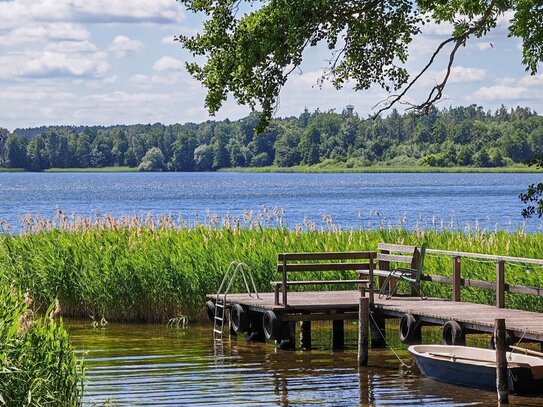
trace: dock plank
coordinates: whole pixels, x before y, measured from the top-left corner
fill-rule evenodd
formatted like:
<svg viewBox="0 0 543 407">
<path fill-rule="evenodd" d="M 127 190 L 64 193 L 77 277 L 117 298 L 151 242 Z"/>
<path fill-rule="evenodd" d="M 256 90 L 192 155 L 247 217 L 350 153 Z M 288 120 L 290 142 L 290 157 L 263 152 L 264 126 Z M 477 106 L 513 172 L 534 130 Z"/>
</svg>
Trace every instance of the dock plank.
<svg viewBox="0 0 543 407">
<path fill-rule="evenodd" d="M 443 323 L 449 320 L 453 320 L 464 323 L 469 328 L 484 332 L 491 332 L 496 318 L 505 318 L 507 329 L 511 331 L 518 337 L 524 336 L 525 339 L 543 341 L 543 313 L 504 308 L 500 309 L 494 306 L 464 302 L 454 302 L 444 299 L 430 298 L 423 300 L 417 297 L 394 297 L 388 300 L 375 296 L 375 307 L 378 312 L 390 317 L 398 317 L 406 313 L 410 313 L 429 323 Z M 259 298 L 252 297 L 247 294 L 229 294 L 226 302 L 230 305 L 237 303 L 257 311 L 273 310 L 285 314 L 297 314 L 305 312 L 316 313 L 330 313 L 338 311 L 349 312 L 357 312 L 361 292 L 354 290 L 349 291 L 323 291 L 289 292 L 289 305 L 286 309 L 280 305 L 274 305 L 274 293 L 260 293 Z M 209 295 L 209 299 L 215 299 L 215 295 Z"/>
</svg>

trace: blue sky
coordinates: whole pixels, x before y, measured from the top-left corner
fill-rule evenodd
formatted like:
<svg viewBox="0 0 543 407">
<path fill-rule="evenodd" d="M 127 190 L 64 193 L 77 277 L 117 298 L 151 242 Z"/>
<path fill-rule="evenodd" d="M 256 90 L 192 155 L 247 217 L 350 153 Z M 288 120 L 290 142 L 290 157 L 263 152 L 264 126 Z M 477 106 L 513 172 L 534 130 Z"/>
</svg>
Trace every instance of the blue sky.
<svg viewBox="0 0 543 407">
<path fill-rule="evenodd" d="M 0 0 L 0 127 L 10 128 L 63 124 L 104 125 L 162 122 L 166 124 L 204 121 L 210 118 L 204 107 L 205 90 L 185 72 L 184 61 L 191 56 L 172 40 L 174 35 L 195 33 L 201 25 L 201 18 L 190 13 L 174 0 Z M 484 39 L 474 39 L 460 51 L 442 106 L 477 104 L 493 110 L 503 104 L 509 107 L 520 105 L 543 111 L 543 76 L 529 77 L 522 66 L 519 39 L 506 39 L 508 15 L 504 15 L 494 32 Z M 322 89 L 315 85 L 328 57 L 324 49 L 318 47 L 307 52 L 305 61 L 299 72 L 293 75 L 281 94 L 278 116 L 300 115 L 304 108 L 340 111 L 350 102 L 361 116 L 372 114 L 372 107 L 388 96 L 378 88 L 356 93 L 348 86 L 339 91 L 326 84 Z M 448 26 L 426 25 L 424 35 L 412 44 L 409 68 L 413 74 L 425 62 L 436 45 L 451 32 Z M 440 79 L 442 64 L 436 66 L 407 98 L 413 102 L 421 102 L 429 86 Z M 244 117 L 250 110 L 230 100 L 217 115 L 217 119 Z"/>
</svg>

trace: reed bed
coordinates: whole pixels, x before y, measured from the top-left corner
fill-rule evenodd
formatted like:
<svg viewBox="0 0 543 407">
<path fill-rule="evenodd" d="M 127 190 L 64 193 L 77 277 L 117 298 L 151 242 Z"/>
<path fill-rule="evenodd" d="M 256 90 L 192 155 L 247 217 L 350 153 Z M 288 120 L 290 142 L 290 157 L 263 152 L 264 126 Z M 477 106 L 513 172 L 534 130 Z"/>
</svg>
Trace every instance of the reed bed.
<svg viewBox="0 0 543 407">
<path fill-rule="evenodd" d="M 63 305 L 63 315 L 101 319 L 131 321 L 166 321 L 181 315 L 188 315 L 191 319 L 202 318 L 205 295 L 216 291 L 227 267 L 234 260 L 242 261 L 251 266 L 258 291 L 271 291 L 270 281 L 279 278 L 275 271 L 277 254 L 281 252 L 325 251 L 374 251 L 380 241 L 395 243 L 419 245 L 426 240 L 430 248 L 537 258 L 543 258 L 543 233 L 527 234 L 520 230 L 516 232 L 486 231 L 475 228 L 469 231 L 406 229 L 392 227 L 369 230 L 343 230 L 335 226 L 329 217 L 325 217 L 321 228 L 309 221 L 290 230 L 282 226 L 281 210 L 264 208 L 260 214 L 249 213 L 238 219 L 230 217 L 220 218 L 210 213 L 205 224 L 189 225 L 169 215 L 140 217 L 117 217 L 96 215 L 91 218 L 68 216 L 60 211 L 55 219 L 23 218 L 23 233 L 16 235 L 0 234 L 0 272 L 20 289 L 30 292 L 36 303 L 43 306 L 58 298 Z M 542 287 L 543 283 L 543 268 L 507 263 L 506 283 Z M 462 270 L 463 277 L 495 281 L 495 264 L 465 260 Z M 507 298 L 508 307 L 543 311 L 543 302 L 540 298 L 520 295 L 512 295 Z M 428 256 L 425 265 L 426 274 L 451 275 L 451 259 L 446 257 Z M 464 288 L 462 299 L 482 303 L 494 303 L 494 291 Z M 423 287 L 428 295 L 447 298 L 451 295 L 451 286 L 426 283 Z M 275 227 L 262 226 L 273 220 Z"/>
<path fill-rule="evenodd" d="M 39 316 L 34 313 L 31 299 L 28 293 L 23 294 L 11 288 L 3 277 L 0 282 L 0 406 L 64 406 L 68 407 L 81 405 L 83 378 L 82 363 L 76 359 L 69 342 L 68 335 L 57 315 L 59 308 L 58 301 Z"/>
</svg>

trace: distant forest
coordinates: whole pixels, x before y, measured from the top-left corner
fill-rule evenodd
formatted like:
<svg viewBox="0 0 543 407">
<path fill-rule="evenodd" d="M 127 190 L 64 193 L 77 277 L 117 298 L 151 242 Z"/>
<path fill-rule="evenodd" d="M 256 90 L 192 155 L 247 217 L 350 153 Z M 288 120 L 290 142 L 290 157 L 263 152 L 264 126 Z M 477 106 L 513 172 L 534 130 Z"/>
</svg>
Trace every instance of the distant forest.
<svg viewBox="0 0 543 407">
<path fill-rule="evenodd" d="M 257 113 L 236 121 L 208 121 L 204 123 L 131 125 L 97 126 L 53 126 L 15 130 L 11 133 L 0 127 L 0 167 L 40 171 L 51 168 L 80 168 L 122 166 L 135 167 L 143 171 L 214 171 L 222 168 L 243 167 L 314 165 L 349 168 L 362 167 L 378 164 L 397 165 L 498 167 L 527 162 L 543 155 L 543 118 L 530 109 L 519 107 L 509 110 L 502 106 L 496 112 L 486 111 L 480 106 L 473 105 L 465 107 L 451 107 L 440 110 L 433 108 L 427 115 L 419 116 L 410 113 L 400 114 L 395 110 L 386 117 L 363 119 L 354 114 L 316 111 L 312 113 L 306 110 L 297 117 L 278 118 L 260 135 L 253 131 L 259 120 Z"/>
</svg>

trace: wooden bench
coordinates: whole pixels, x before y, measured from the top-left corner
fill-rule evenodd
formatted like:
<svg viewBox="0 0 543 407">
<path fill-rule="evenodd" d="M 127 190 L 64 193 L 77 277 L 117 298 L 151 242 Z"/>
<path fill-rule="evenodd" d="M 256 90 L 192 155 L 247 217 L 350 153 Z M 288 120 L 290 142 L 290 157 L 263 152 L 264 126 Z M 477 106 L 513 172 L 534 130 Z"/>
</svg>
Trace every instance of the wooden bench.
<svg viewBox="0 0 543 407">
<path fill-rule="evenodd" d="M 287 292 L 289 286 L 314 285 L 318 285 L 357 284 L 362 287 L 372 289 L 370 281 L 372 281 L 374 264 L 375 252 L 318 252 L 316 253 L 282 253 L 278 255 L 278 260 L 277 271 L 282 274 L 282 281 L 271 281 L 275 294 L 275 305 L 280 305 L 287 306 Z M 288 281 L 288 273 L 298 272 L 355 271 L 357 272 L 361 270 L 368 271 L 370 278 L 363 280 L 358 272 L 358 279 L 313 280 L 302 280 Z M 280 303 L 280 292 L 282 292 L 282 300 Z"/>
<path fill-rule="evenodd" d="M 419 295 L 423 298 L 420 289 L 420 281 L 426 244 L 423 244 L 420 249 L 414 246 L 384 243 L 379 243 L 376 255 L 377 267 L 372 273 L 373 277 L 378 277 L 379 281 L 379 292 L 381 297 L 388 290 L 387 299 L 396 291 L 398 279 L 403 279 L 409 282 L 411 286 L 411 295 L 415 296 Z M 360 270 L 359 275 L 369 275 L 369 272 L 365 270 Z M 370 301 L 374 301 L 370 293 Z"/>
</svg>

